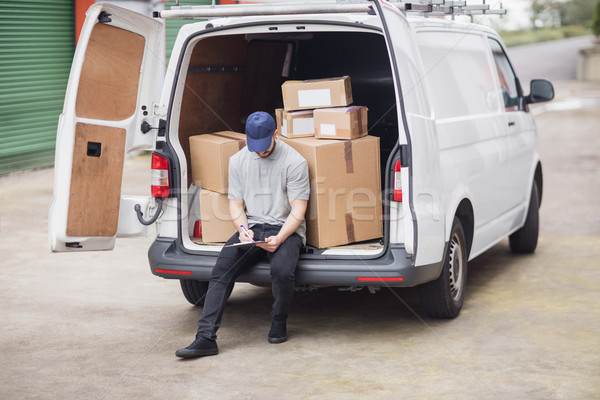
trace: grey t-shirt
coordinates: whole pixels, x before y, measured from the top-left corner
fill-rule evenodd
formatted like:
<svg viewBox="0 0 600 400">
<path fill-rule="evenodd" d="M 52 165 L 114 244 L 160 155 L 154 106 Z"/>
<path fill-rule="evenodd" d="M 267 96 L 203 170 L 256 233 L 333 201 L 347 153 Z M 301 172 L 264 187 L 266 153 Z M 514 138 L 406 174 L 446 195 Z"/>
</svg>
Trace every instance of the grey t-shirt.
<svg viewBox="0 0 600 400">
<path fill-rule="evenodd" d="M 228 198 L 232 200 L 244 200 L 249 227 L 259 223 L 264 223 L 274 225 L 283 225 L 291 210 L 289 199 L 309 200 L 310 190 L 308 168 L 306 160 L 295 150 L 281 140 L 277 140 L 274 150 L 267 158 L 261 158 L 256 152 L 251 152 L 245 147 L 229 159 L 229 179 Z M 302 237 L 304 244 L 306 239 L 306 225 L 304 221 L 295 232 Z"/>
</svg>

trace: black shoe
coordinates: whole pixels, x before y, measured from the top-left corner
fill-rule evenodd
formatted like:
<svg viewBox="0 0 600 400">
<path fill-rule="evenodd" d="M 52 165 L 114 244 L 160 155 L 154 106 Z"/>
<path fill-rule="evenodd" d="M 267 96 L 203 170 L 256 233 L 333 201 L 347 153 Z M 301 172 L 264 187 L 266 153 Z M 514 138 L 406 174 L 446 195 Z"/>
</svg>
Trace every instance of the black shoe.
<svg viewBox="0 0 600 400">
<path fill-rule="evenodd" d="M 218 353 L 218 349 L 216 341 L 211 340 L 201 337 L 197 336 L 192 344 L 185 348 L 178 349 L 175 354 L 177 357 L 186 358 L 190 358 L 206 356 L 217 355 Z"/>
<path fill-rule="evenodd" d="M 271 329 L 268 335 L 268 342 L 274 344 L 282 343 L 287 340 L 286 323 L 285 321 L 272 321 Z"/>
</svg>

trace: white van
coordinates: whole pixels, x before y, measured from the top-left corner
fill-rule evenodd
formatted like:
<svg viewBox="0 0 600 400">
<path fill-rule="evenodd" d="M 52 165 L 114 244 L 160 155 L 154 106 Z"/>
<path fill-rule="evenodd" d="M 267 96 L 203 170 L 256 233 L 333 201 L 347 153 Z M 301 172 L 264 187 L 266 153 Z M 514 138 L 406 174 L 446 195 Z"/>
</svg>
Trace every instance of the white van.
<svg viewBox="0 0 600 400">
<path fill-rule="evenodd" d="M 542 166 L 535 148 L 536 131 L 529 104 L 553 99 L 553 87 L 547 80 L 532 80 L 528 94 L 524 94 L 498 35 L 486 26 L 408 15 L 423 4 L 372 2 L 196 7 L 183 7 L 157 13 L 153 19 L 109 4 L 95 4 L 90 8 L 76 50 L 57 136 L 54 191 L 49 220 L 50 245 L 53 252 L 113 249 L 116 238 L 147 235 L 147 225 L 156 222 L 157 236 L 149 250 L 150 271 L 160 277 L 180 280 L 184 296 L 193 304 L 201 304 L 221 244 L 202 244 L 192 240 L 198 189 L 191 184 L 189 136 L 226 130 L 244 132 L 244 118 L 255 110 L 273 111 L 282 105 L 281 85 L 285 80 L 351 76 L 354 101 L 369 108 L 368 134 L 380 140 L 383 236 L 375 241 L 323 249 L 307 246 L 300 259 L 295 280 L 299 287 L 337 286 L 345 288 L 418 286 L 423 312 L 435 318 L 454 318 L 463 306 L 468 262 L 508 236 L 513 252 L 534 252 L 537 243 L 539 207 L 542 193 Z M 152 197 L 120 193 L 125 157 L 141 150 L 152 150 Z M 182 26 L 165 73 L 164 17 L 213 17 Z M 262 285 L 271 282 L 267 262 L 251 269 L 238 280 Z M 433 4 L 427 11 L 452 11 L 452 7 Z"/>
</svg>

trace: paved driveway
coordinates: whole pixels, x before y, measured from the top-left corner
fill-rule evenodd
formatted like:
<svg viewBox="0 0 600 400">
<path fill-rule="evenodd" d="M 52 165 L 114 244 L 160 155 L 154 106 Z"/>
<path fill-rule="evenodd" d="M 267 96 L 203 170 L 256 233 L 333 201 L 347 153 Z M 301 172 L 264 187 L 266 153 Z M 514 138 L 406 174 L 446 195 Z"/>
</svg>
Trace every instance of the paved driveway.
<svg viewBox="0 0 600 400">
<path fill-rule="evenodd" d="M 267 344 L 271 296 L 268 289 L 241 284 L 234 290 L 219 333 L 220 356 L 189 361 L 176 360 L 173 351 L 191 341 L 201 309 L 191 307 L 183 298 L 177 282 L 159 279 L 150 274 L 146 254 L 150 239 L 121 240 L 114 251 L 71 254 L 50 254 L 47 243 L 47 211 L 52 191 L 52 169 L 29 171 L 0 177 L 0 359 L 0 399 L 336 399 L 359 398 L 388 399 L 597 399 L 600 392 L 600 201 L 600 106 L 572 111 L 549 111 L 538 114 L 539 148 L 544 164 L 545 180 L 538 251 L 533 256 L 513 256 L 505 240 L 470 264 L 466 302 L 460 317 L 446 322 L 422 317 L 414 289 L 350 293 L 328 289 L 296 294 L 289 323 L 289 341 L 280 345 Z M 128 160 L 127 188 L 130 193 L 148 192 L 149 175 L 147 158 Z M 559 97 L 585 96 L 600 99 L 600 86 L 563 82 L 558 88 Z"/>
</svg>

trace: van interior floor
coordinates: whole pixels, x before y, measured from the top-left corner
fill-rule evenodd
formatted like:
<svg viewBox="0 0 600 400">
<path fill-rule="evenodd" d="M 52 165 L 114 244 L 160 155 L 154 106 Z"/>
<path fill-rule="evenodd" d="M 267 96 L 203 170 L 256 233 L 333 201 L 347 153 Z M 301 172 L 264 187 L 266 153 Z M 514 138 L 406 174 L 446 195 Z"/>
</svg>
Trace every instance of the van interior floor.
<svg viewBox="0 0 600 400">
<path fill-rule="evenodd" d="M 318 249 L 314 247 L 310 246 L 305 246 L 303 253 L 306 254 L 317 254 L 324 251 L 329 250 L 379 250 L 384 247 L 380 239 L 375 239 L 375 240 L 353 243 L 337 246 L 322 249 Z M 215 243 L 203 242 L 200 238 L 190 237 L 190 240 L 194 243 L 200 245 L 209 245 L 220 246 L 225 243 Z"/>
</svg>

